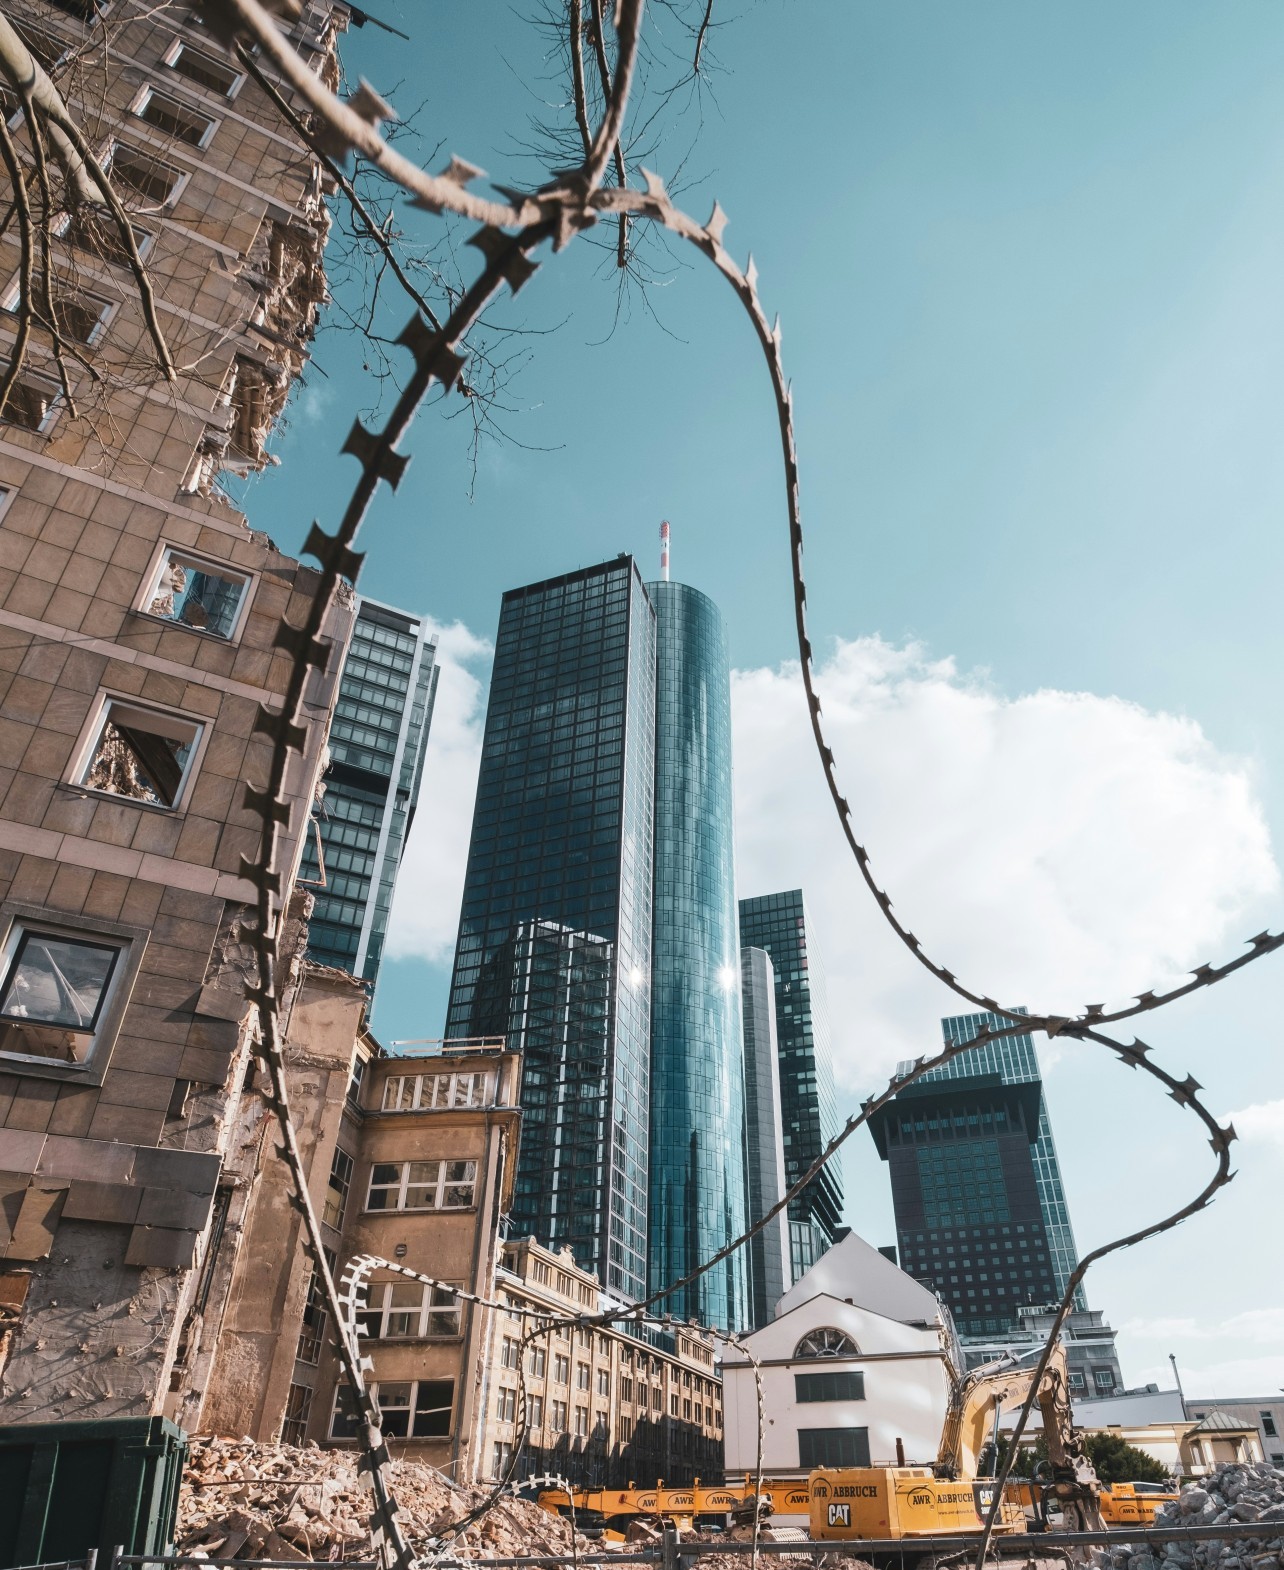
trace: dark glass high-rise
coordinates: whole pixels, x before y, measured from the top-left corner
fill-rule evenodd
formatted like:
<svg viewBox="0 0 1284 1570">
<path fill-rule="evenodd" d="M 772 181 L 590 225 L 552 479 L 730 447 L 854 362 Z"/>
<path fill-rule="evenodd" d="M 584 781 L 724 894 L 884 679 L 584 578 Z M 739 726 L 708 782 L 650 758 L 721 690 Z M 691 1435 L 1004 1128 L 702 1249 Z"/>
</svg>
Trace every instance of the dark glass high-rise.
<svg viewBox="0 0 1284 1570">
<path fill-rule="evenodd" d="M 802 890 L 795 889 L 739 901 L 739 925 L 741 946 L 764 949 L 771 958 L 774 976 L 781 1115 L 786 1181 L 792 1188 L 838 1132 L 825 983 L 819 948 Z M 842 1220 L 844 1187 L 839 1159 L 831 1159 L 788 1208 L 792 1281 L 796 1281 L 833 1243 Z"/>
<path fill-rule="evenodd" d="M 331 761 L 325 773 L 325 793 L 314 813 L 316 831 L 307 838 L 299 878 L 315 895 L 315 907 L 309 924 L 308 957 L 374 982 L 382 955 L 397 875 L 418 798 L 439 673 L 435 658 L 437 641 L 420 618 L 361 597 L 345 662 L 329 742 Z"/>
<path fill-rule="evenodd" d="M 446 1029 L 447 1036 L 504 1034 L 524 1055 L 522 1098 L 524 1116 L 513 1221 L 517 1230 L 555 1248 L 570 1244 L 577 1260 L 616 1294 L 636 1298 L 645 1294 L 649 1111 L 652 833 L 654 816 L 656 623 L 654 610 L 632 558 L 622 558 L 510 591 L 503 596 Z"/>
</svg>

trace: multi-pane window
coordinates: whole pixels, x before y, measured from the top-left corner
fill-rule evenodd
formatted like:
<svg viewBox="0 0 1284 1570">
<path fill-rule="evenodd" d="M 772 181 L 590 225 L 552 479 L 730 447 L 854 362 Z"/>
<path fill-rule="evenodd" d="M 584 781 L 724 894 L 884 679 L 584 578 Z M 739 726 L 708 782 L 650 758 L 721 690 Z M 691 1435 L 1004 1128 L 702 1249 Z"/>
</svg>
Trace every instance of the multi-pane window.
<svg viewBox="0 0 1284 1570">
<path fill-rule="evenodd" d="M 582 1438 L 587 1436 L 589 1432 L 589 1415 L 588 1408 L 583 1406 L 575 1406 L 575 1435 Z"/>
<path fill-rule="evenodd" d="M 181 550 L 170 548 L 165 551 L 139 606 L 147 614 L 226 639 L 231 638 L 236 631 L 249 584 L 248 577 L 222 564 L 210 562 Z"/>
<path fill-rule="evenodd" d="M 566 1402 L 555 1400 L 551 1404 L 551 1427 L 554 1433 L 560 1434 L 567 1432 L 568 1407 Z"/>
<path fill-rule="evenodd" d="M 454 1392 L 454 1380 L 421 1380 L 402 1382 L 380 1382 L 369 1387 L 380 1414 L 380 1425 L 385 1436 L 397 1438 L 448 1438 L 451 1432 Z M 358 1432 L 359 1420 L 354 1414 L 354 1406 L 345 1388 L 337 1389 L 331 1423 L 331 1438 L 355 1438 Z"/>
<path fill-rule="evenodd" d="M 514 1448 L 510 1442 L 496 1441 L 493 1448 L 493 1461 L 492 1478 L 497 1481 L 506 1476 L 508 1470 L 512 1463 Z"/>
<path fill-rule="evenodd" d="M 48 296 L 41 281 L 33 284 L 32 304 L 35 314 L 46 327 L 55 327 L 61 337 L 85 346 L 91 346 L 99 340 L 116 303 L 82 288 L 73 288 L 58 281 L 52 301 Z M 15 283 L 4 299 L 3 310 L 8 314 L 17 314 L 21 303 L 21 285 Z"/>
<path fill-rule="evenodd" d="M 407 1280 L 371 1282 L 367 1295 L 367 1307 L 358 1315 L 358 1334 L 371 1339 L 414 1339 L 457 1336 L 460 1332 L 460 1306 L 458 1296 L 447 1286 Z"/>
<path fill-rule="evenodd" d="M 5 947 L 3 980 L 0 984 L 0 1051 L 75 1063 L 87 1061 L 127 945 L 97 937 L 73 935 L 18 921 L 11 927 Z"/>
<path fill-rule="evenodd" d="M 343 1220 L 354 1169 L 354 1163 L 352 1157 L 336 1146 L 324 1201 L 322 1220 L 337 1230 L 342 1227 Z"/>
<path fill-rule="evenodd" d="M 74 782 L 87 788 L 155 807 L 172 808 L 178 807 L 191 773 L 195 752 L 204 728 L 201 723 L 175 713 L 143 707 L 117 698 L 104 699 L 88 748 Z"/>
<path fill-rule="evenodd" d="M 378 1163 L 372 1167 L 366 1208 L 370 1211 L 467 1209 L 473 1205 L 476 1179 L 476 1162 L 443 1160 L 423 1162 Z"/>
<path fill-rule="evenodd" d="M 588 1364 L 580 1362 L 576 1366 L 576 1388 L 580 1390 L 588 1390 L 590 1386 L 590 1369 Z"/>
<path fill-rule="evenodd" d="M 315 1365 L 319 1362 L 328 1323 L 328 1309 L 319 1274 L 314 1265 L 310 1277 L 296 1358 L 300 1361 Z M 333 1273 L 337 1255 L 328 1247 L 325 1251 L 328 1264 Z"/>
<path fill-rule="evenodd" d="M 116 186 L 158 207 L 172 202 L 187 179 L 179 170 L 152 156 L 118 141 L 113 146 L 105 163 Z"/>
<path fill-rule="evenodd" d="M 528 1397 L 528 1426 L 532 1429 L 538 1429 L 543 1425 L 544 1406 L 544 1398 L 538 1395 Z"/>
<path fill-rule="evenodd" d="M 130 261 L 126 240 L 117 221 L 111 214 L 82 207 L 56 222 L 54 232 L 69 245 L 118 265 L 127 265 Z M 145 257 L 153 244 L 154 236 L 149 230 L 132 223 L 129 227 L 139 258 Z"/>
<path fill-rule="evenodd" d="M 485 1104 L 489 1078 L 486 1072 L 404 1076 L 392 1076 L 385 1081 L 382 1105 L 382 1111 L 394 1111 L 478 1107 Z"/>
<path fill-rule="evenodd" d="M 796 1400 L 800 1403 L 806 1403 L 843 1400 L 861 1400 L 865 1398 L 863 1372 L 827 1371 L 795 1374 Z"/>
<path fill-rule="evenodd" d="M 809 1469 L 819 1467 L 868 1467 L 870 1463 L 868 1427 L 846 1428 L 798 1429 L 800 1468 Z"/>
<path fill-rule="evenodd" d="M 515 1388 L 501 1387 L 497 1390 L 496 1409 L 496 1416 L 499 1421 L 508 1422 L 514 1422 L 516 1418 L 517 1404 L 517 1392 Z"/>
<path fill-rule="evenodd" d="M 609 1370 L 599 1369 L 596 1376 L 596 1391 L 598 1395 L 609 1397 L 611 1378 Z"/>
<path fill-rule="evenodd" d="M 513 1337 L 503 1337 L 501 1344 L 501 1367 L 508 1369 L 519 1367 L 519 1342 Z"/>
<path fill-rule="evenodd" d="M 313 1393 L 310 1387 L 292 1382 L 287 1393 L 287 1401 L 281 1431 L 281 1442 L 299 1447 L 305 1443 Z"/>
<path fill-rule="evenodd" d="M 215 130 L 215 121 L 190 108 L 178 99 L 151 87 L 146 87 L 135 101 L 131 112 L 140 119 L 161 132 L 195 147 L 202 148 L 207 145 Z"/>
<path fill-rule="evenodd" d="M 540 1346 L 532 1346 L 529 1353 L 528 1368 L 531 1375 L 537 1377 L 542 1377 L 546 1374 L 547 1360 L 547 1348 Z"/>
<path fill-rule="evenodd" d="M 179 76 L 223 98 L 233 97 L 244 76 L 226 62 L 186 43 L 178 43 L 167 55 L 165 64 Z"/>
<path fill-rule="evenodd" d="M 567 1384 L 569 1380 L 569 1358 L 560 1354 L 555 1354 L 553 1376 L 554 1382 L 561 1384 Z"/>
</svg>

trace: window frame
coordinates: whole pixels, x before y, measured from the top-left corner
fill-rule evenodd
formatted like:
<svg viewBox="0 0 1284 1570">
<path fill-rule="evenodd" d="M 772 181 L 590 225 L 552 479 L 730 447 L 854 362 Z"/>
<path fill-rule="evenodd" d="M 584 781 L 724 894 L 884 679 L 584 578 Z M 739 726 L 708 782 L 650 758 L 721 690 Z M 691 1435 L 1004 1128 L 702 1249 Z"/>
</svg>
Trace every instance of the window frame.
<svg viewBox="0 0 1284 1570">
<path fill-rule="evenodd" d="M 247 78 L 247 73 L 237 70 L 229 61 L 226 68 L 232 73 L 233 81 L 229 88 L 222 94 L 178 70 L 178 61 L 185 52 L 212 62 L 217 66 L 223 66 L 224 62 L 211 51 L 204 50 L 185 39 L 179 38 L 165 51 L 160 63 L 178 79 L 188 84 L 196 92 L 209 93 L 220 102 L 232 102 L 238 95 Z"/>
<path fill-rule="evenodd" d="M 201 109 L 186 103 L 182 96 L 152 82 L 148 82 L 141 87 L 129 104 L 127 113 L 149 129 L 150 134 L 169 140 L 176 145 L 199 151 L 207 150 L 222 122 Z M 143 111 L 154 97 L 167 102 L 205 123 L 199 140 L 194 141 L 178 132 L 167 130 L 144 117 Z"/>
<path fill-rule="evenodd" d="M 0 952 L 5 979 L 17 946 L 16 930 L 32 928 L 76 941 L 96 942 L 106 937 L 119 950 L 103 1000 L 98 1009 L 91 1044 L 85 1058 L 80 1063 L 0 1049 L 0 1073 L 96 1085 L 103 1083 L 151 935 L 149 929 L 87 916 L 70 917 L 19 901 L 0 901 Z"/>
<path fill-rule="evenodd" d="M 380 1423 L 385 1439 L 389 1438 L 403 1442 L 441 1442 L 453 1436 L 458 1412 L 458 1381 L 452 1377 L 382 1381 L 385 1390 L 409 1388 L 408 1404 L 384 1405 L 380 1398 L 380 1381 L 373 1381 L 369 1386 L 369 1393 L 380 1415 Z M 327 1434 L 331 1440 L 355 1440 L 358 1421 L 343 1410 L 343 1392 L 348 1388 L 341 1379 L 335 1385 Z M 451 1393 L 450 1406 L 420 1409 L 420 1390 L 425 1385 L 449 1386 Z M 419 1434 L 414 1431 L 416 1417 L 443 1412 L 447 1413 L 446 1432 L 442 1434 Z M 402 1412 L 407 1414 L 407 1432 L 403 1434 L 390 1431 L 386 1419 Z"/>
<path fill-rule="evenodd" d="M 176 166 L 145 146 L 141 148 L 128 141 L 113 136 L 103 163 L 104 172 L 112 177 L 112 183 L 126 208 L 127 215 L 132 213 L 127 203 L 131 200 L 148 203 L 141 211 L 146 215 L 162 215 L 172 211 L 183 194 L 191 176 L 191 171 Z M 174 177 L 173 184 L 159 201 L 126 181 L 122 186 L 115 176 L 118 155 L 122 152 L 151 165 L 158 171 L 162 171 Z"/>
<path fill-rule="evenodd" d="M 131 608 L 134 613 L 167 628 L 175 628 L 229 646 L 238 644 L 248 617 L 260 576 L 258 572 L 230 562 L 221 561 L 162 538 L 153 553 L 142 579 L 140 589 Z M 153 612 L 149 607 L 159 595 L 161 575 L 174 558 L 191 571 L 204 572 L 227 579 L 241 579 L 243 589 L 231 629 L 226 635 Z"/>
<path fill-rule="evenodd" d="M 56 422 L 64 401 L 61 386 L 53 377 L 40 370 L 33 370 L 28 366 L 23 366 L 14 382 L 14 390 L 26 383 L 49 391 L 52 395 L 48 400 L 45 412 L 37 424 L 33 425 L 14 418 L 7 412 L 8 402 L 0 412 L 0 428 L 6 427 L 33 435 L 47 436 Z"/>
<path fill-rule="evenodd" d="M 477 1159 L 447 1157 L 371 1163 L 367 1182 L 364 1212 L 371 1215 L 417 1213 L 464 1213 L 477 1209 L 477 1186 L 480 1180 Z M 431 1188 L 435 1191 L 437 1203 L 411 1205 L 406 1202 L 412 1190 L 426 1191 Z M 470 1189 L 470 1197 L 465 1204 L 447 1204 L 443 1202 L 447 1191 L 465 1187 Z M 436 1180 L 411 1182 L 411 1168 L 428 1168 L 437 1167 Z M 459 1165 L 472 1168 L 472 1177 L 451 1179 L 446 1174 L 446 1168 Z M 376 1190 L 392 1196 L 396 1202 L 390 1205 L 375 1206 L 371 1202 Z M 376 1181 L 376 1174 L 389 1169 L 399 1169 L 399 1176 L 394 1180 Z"/>
<path fill-rule="evenodd" d="M 132 694 L 100 688 L 74 748 L 63 784 L 96 799 L 122 804 L 138 810 L 180 815 L 184 812 L 214 726 L 210 716 L 193 716 L 182 710 L 141 700 Z M 86 783 L 105 729 L 111 719 L 113 707 L 147 714 L 191 728 L 194 733 L 172 802 L 152 802 L 105 790 Z"/>
<path fill-rule="evenodd" d="M 358 1335 L 364 1339 L 382 1342 L 405 1342 L 417 1340 L 441 1341 L 460 1338 L 462 1332 L 462 1299 L 453 1294 L 445 1301 L 435 1301 L 436 1294 L 456 1285 L 462 1288 L 462 1283 L 444 1283 L 434 1286 L 397 1275 L 388 1279 L 371 1281 L 367 1290 L 367 1307 L 358 1313 Z M 393 1287 L 409 1288 L 417 1286 L 420 1290 L 419 1305 L 392 1304 Z M 417 1325 L 404 1334 L 391 1334 L 387 1326 L 394 1316 L 417 1316 Z M 454 1321 L 454 1329 L 445 1330 L 432 1328 L 433 1319 L 445 1317 Z M 375 1288 L 389 1289 L 380 1293 L 380 1301 L 376 1304 L 371 1296 Z M 379 1325 L 373 1332 L 364 1327 L 376 1319 Z"/>
<path fill-rule="evenodd" d="M 66 293 L 73 298 L 86 299 L 102 307 L 87 339 L 77 339 L 60 327 L 59 334 L 84 349 L 96 347 L 101 341 L 121 305 L 120 300 L 77 284 L 66 286 Z M 15 276 L 0 302 L 0 309 L 7 315 L 16 316 L 21 292 L 21 279 Z M 42 320 L 37 323 L 45 332 L 49 330 L 48 325 Z"/>
</svg>

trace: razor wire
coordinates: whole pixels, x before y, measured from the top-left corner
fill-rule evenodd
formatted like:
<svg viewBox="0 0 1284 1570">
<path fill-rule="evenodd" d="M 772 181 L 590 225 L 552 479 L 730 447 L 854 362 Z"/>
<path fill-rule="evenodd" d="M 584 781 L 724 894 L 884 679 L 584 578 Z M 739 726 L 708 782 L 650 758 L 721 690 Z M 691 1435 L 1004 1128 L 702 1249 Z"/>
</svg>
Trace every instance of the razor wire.
<svg viewBox="0 0 1284 1570">
<path fill-rule="evenodd" d="M 320 636 L 340 580 L 355 583 L 363 558 L 351 547 L 381 479 L 395 489 L 408 459 L 395 448 L 434 381 L 449 392 L 463 367 L 458 347 L 465 331 L 504 284 L 515 294 L 537 269 L 529 253 L 548 238 L 558 251 L 605 214 L 626 214 L 656 222 L 702 251 L 730 285 L 748 316 L 767 363 L 781 435 L 799 660 L 815 744 L 840 825 L 866 885 L 893 932 L 929 972 L 962 999 L 1011 1022 L 917 1061 L 861 1107 L 777 1205 L 693 1271 L 628 1308 L 565 1317 L 567 1324 L 590 1326 L 646 1317 L 647 1309 L 683 1289 L 754 1237 L 801 1192 L 860 1126 L 910 1084 L 962 1052 L 1005 1036 L 1037 1032 L 1094 1042 L 1158 1080 L 1179 1105 L 1195 1113 L 1208 1129 L 1218 1168 L 1194 1199 L 1167 1217 L 1091 1251 L 1079 1264 L 1062 1299 L 1016 1429 L 1023 1433 L 1042 1374 L 1085 1272 L 1094 1262 L 1175 1226 L 1204 1207 L 1231 1178 L 1229 1148 L 1235 1130 L 1221 1127 L 1200 1100 L 1193 1075 L 1180 1081 L 1149 1059 L 1147 1043 L 1115 1041 L 1095 1028 L 1158 1008 L 1220 980 L 1284 944 L 1284 933 L 1254 936 L 1249 954 L 1194 969 L 1190 982 L 1161 993 L 1142 991 L 1130 1007 L 1107 1012 L 1103 1004 L 1088 1004 L 1078 1015 L 1022 1014 L 967 986 L 921 947 L 875 879 L 868 852 L 858 837 L 822 725 L 812 646 L 807 630 L 798 462 L 791 389 L 784 372 L 779 321 L 770 325 L 760 302 L 752 257 L 742 270 L 721 244 L 728 218 L 717 203 L 703 226 L 673 206 L 660 178 L 643 170 L 647 189 L 598 189 L 582 170 L 534 194 L 507 192 L 508 204 L 479 200 L 465 189 L 481 172 L 457 158 L 438 176 L 429 176 L 387 148 L 371 122 L 333 96 L 303 65 L 257 0 L 205 0 L 224 36 L 247 32 L 304 98 L 332 138 L 369 158 L 415 195 L 417 205 L 483 220 L 470 241 L 485 263 L 442 327 L 432 331 L 416 312 L 398 341 L 414 358 L 415 369 L 382 430 L 373 433 L 356 420 L 341 450 L 357 458 L 362 471 L 335 535 L 314 524 L 302 549 L 321 563 L 320 582 L 302 628 L 283 619 L 274 642 L 292 661 L 280 714 L 262 705 L 254 727 L 273 743 L 267 786 L 246 785 L 244 805 L 262 816 L 261 854 L 242 863 L 243 875 L 256 885 L 258 923 L 252 937 L 260 976 L 246 991 L 258 1012 L 261 1035 L 255 1049 L 268 1069 L 267 1099 L 277 1119 L 308 1253 L 333 1318 L 338 1355 L 359 1419 L 359 1472 L 373 1495 L 371 1529 L 374 1548 L 386 1566 L 409 1570 L 416 1562 L 401 1530 L 388 1467 L 390 1455 L 364 1375 L 371 1371 L 328 1265 L 290 1110 L 281 1024 L 278 944 L 287 891 L 278 859 L 291 811 L 285 780 L 289 754 L 307 751 L 308 723 L 300 706 L 310 672 L 324 673 L 333 650 Z M 641 0 L 622 0 L 617 11 L 621 56 L 612 97 L 593 156 L 599 178 L 604 131 L 623 114 L 642 9 Z M 1000 1477 L 978 1552 L 983 1564 L 1011 1458 Z M 508 1474 L 468 1518 L 486 1513 L 509 1485 L 519 1449 L 515 1444 Z M 762 1386 L 756 1370 L 759 1417 L 757 1493 L 762 1477 Z M 726 1327 L 712 1330 L 734 1346 L 740 1339 Z M 519 1366 L 524 1438 L 525 1370 Z"/>
</svg>

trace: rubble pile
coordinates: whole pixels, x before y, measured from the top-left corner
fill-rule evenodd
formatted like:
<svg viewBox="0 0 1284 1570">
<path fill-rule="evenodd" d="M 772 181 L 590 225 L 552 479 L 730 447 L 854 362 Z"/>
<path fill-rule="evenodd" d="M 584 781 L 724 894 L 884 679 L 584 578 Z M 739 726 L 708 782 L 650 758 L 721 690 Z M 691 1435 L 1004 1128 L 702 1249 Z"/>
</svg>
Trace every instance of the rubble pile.
<svg viewBox="0 0 1284 1570">
<path fill-rule="evenodd" d="M 1161 1545 L 1120 1545 L 1101 1558 L 1109 1570 L 1280 1570 L 1284 1565 L 1284 1470 L 1265 1462 L 1246 1465 L 1222 1465 L 1215 1473 L 1183 1488 L 1178 1499 L 1164 1506 L 1155 1516 L 1155 1527 L 1214 1526 L 1232 1522 L 1261 1522 L 1262 1536 L 1168 1542 Z"/>
<path fill-rule="evenodd" d="M 344 1561 L 371 1557 L 368 1523 L 369 1496 L 358 1484 L 355 1453 L 242 1440 L 194 1438 L 181 1492 L 175 1539 L 177 1551 L 195 1558 L 289 1559 Z M 481 1559 L 534 1554 L 569 1555 L 571 1551 L 570 1526 L 529 1499 L 509 1496 L 452 1541 L 458 1556 Z M 403 1531 L 413 1544 L 439 1535 L 486 1496 L 482 1489 L 460 1487 L 435 1468 L 420 1462 L 398 1461 L 392 1464 L 392 1481 Z M 580 1548 L 596 1546 L 580 1536 Z"/>
</svg>

